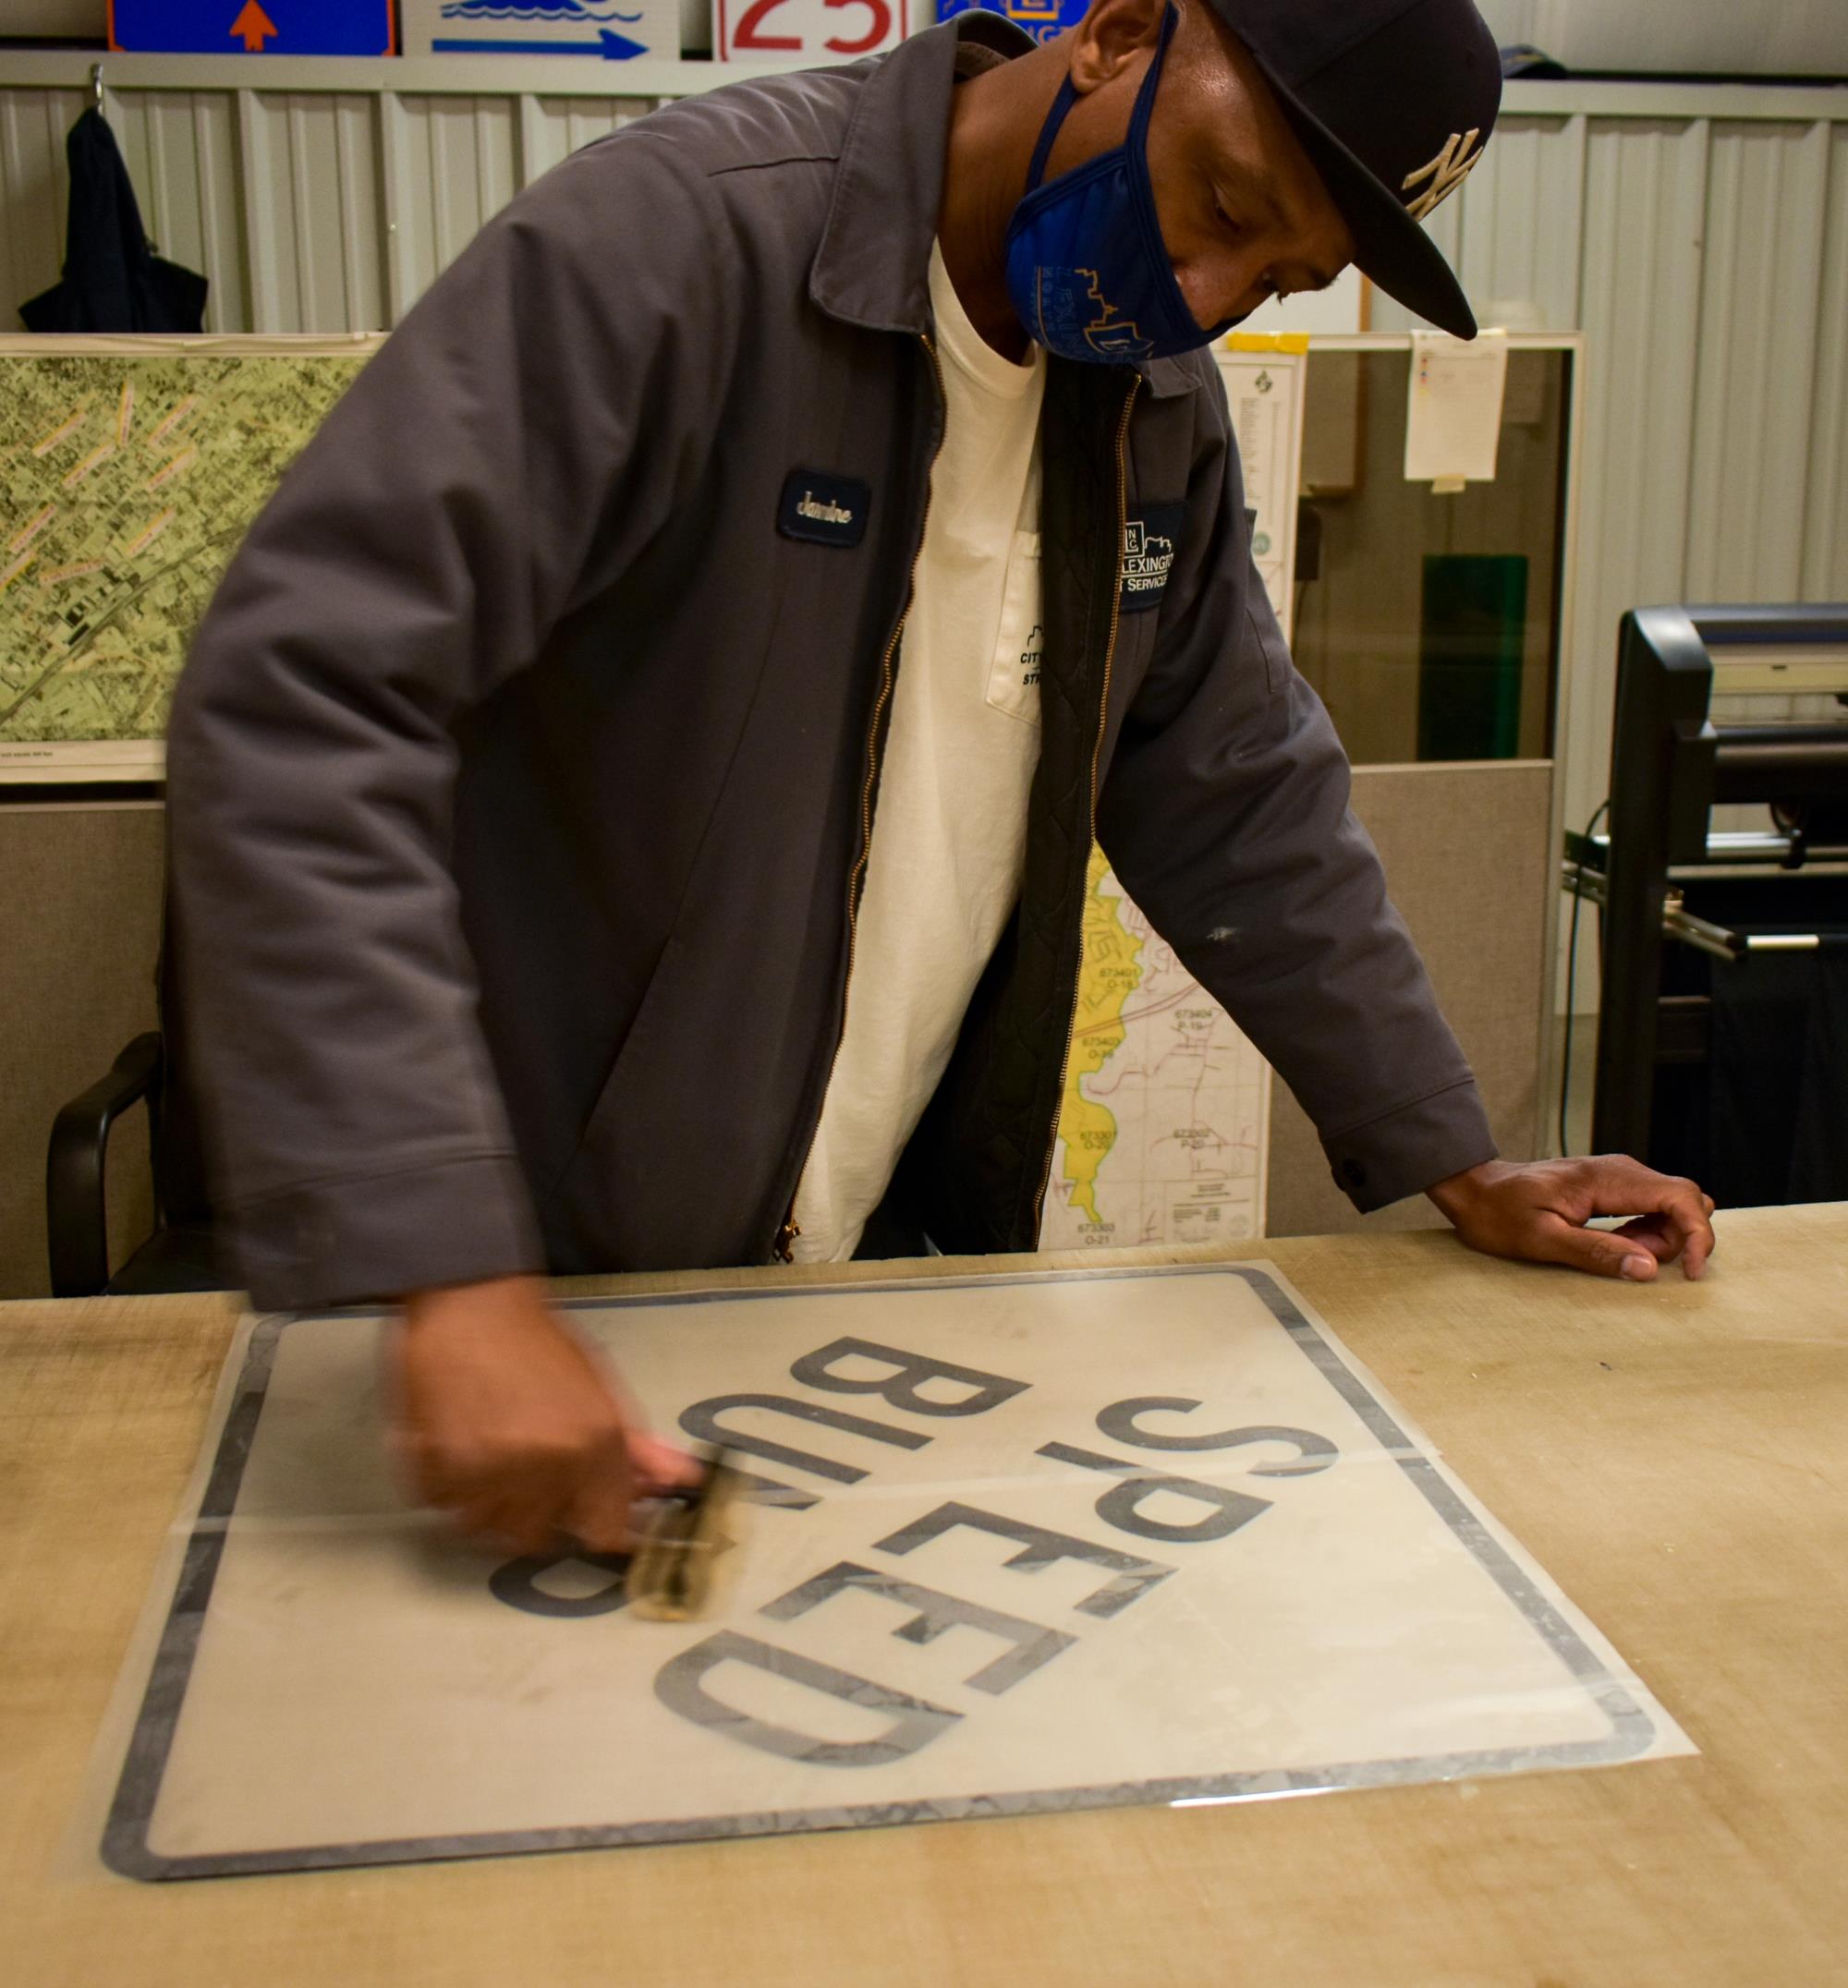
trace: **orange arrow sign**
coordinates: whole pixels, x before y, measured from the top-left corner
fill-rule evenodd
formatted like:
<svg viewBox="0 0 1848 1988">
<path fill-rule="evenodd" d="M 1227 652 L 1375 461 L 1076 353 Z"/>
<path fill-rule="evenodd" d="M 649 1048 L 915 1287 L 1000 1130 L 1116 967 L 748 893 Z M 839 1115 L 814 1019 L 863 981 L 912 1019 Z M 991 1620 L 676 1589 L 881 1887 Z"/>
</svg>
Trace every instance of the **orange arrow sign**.
<svg viewBox="0 0 1848 1988">
<path fill-rule="evenodd" d="M 230 37 L 242 37 L 247 53 L 263 53 L 265 37 L 276 37 L 280 32 L 257 0 L 247 0 L 228 31 Z"/>
</svg>

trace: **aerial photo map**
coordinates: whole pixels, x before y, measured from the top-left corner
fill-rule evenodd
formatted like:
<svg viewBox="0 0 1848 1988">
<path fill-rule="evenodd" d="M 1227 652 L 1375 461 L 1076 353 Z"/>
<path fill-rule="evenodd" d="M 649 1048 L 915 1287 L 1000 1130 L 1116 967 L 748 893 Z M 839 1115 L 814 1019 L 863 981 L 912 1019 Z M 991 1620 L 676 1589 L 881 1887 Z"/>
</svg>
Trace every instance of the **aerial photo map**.
<svg viewBox="0 0 1848 1988">
<path fill-rule="evenodd" d="M 192 632 L 236 545 L 288 464 L 371 354 L 370 343 L 279 353 L 269 340 L 239 351 L 227 340 L 141 355 L 56 349 L 64 342 L 43 339 L 0 346 L 0 764 L 8 770 L 85 758 L 79 746 L 160 739 L 169 695 Z"/>
</svg>

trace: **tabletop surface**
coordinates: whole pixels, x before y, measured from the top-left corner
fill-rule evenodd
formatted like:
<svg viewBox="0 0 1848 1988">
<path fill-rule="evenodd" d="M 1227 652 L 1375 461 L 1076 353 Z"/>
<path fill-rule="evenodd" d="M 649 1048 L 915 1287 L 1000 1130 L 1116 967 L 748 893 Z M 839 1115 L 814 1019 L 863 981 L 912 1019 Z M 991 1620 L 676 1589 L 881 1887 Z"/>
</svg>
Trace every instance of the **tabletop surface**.
<svg viewBox="0 0 1848 1988">
<path fill-rule="evenodd" d="M 596 1982 L 750 1984 L 1273 1983 L 1293 1976 L 1341 1983 L 1571 1985 L 1841 1980 L 1848 1940 L 1848 1206 L 1729 1213 L 1709 1278 L 1635 1288 L 1474 1257 L 1440 1233 L 1256 1242 L 1235 1252 L 1125 1251 L 1112 1263 L 1272 1258 L 1423 1427 L 1454 1470 L 1609 1637 L 1702 1750 L 1697 1758 L 1183 1811 L 1153 1808 L 449 1864 L 141 1886 L 103 1873 L 73 1831 L 93 1745 L 156 1559 L 193 1465 L 237 1312 L 230 1299 L 171 1298 L 0 1304 L 0 1908 L 10 1978 L 31 1983 Z M 831 1267 L 577 1282 L 580 1293 L 842 1280 Z M 1014 1269 L 1081 1260 L 1016 1257 L 972 1267 Z M 854 1267 L 855 1278 L 920 1273 L 910 1265 Z M 967 1275 L 969 1260 L 939 1259 L 925 1270 Z"/>
</svg>

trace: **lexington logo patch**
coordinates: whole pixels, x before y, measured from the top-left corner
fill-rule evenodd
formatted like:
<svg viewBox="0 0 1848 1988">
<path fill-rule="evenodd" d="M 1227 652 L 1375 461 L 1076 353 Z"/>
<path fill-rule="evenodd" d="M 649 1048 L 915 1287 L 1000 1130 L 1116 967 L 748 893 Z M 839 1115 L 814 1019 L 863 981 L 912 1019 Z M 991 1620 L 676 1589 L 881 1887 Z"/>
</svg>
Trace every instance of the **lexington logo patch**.
<svg viewBox="0 0 1848 1988">
<path fill-rule="evenodd" d="M 1161 604 L 1185 515 L 1184 503 L 1142 505 L 1139 515 L 1125 517 L 1121 560 L 1119 602 L 1123 612 L 1153 611 Z"/>
<path fill-rule="evenodd" d="M 792 471 L 783 484 L 776 527 L 782 535 L 794 539 L 838 548 L 856 548 L 864 538 L 871 497 L 870 485 L 864 480 L 832 473 L 800 468 Z"/>
</svg>

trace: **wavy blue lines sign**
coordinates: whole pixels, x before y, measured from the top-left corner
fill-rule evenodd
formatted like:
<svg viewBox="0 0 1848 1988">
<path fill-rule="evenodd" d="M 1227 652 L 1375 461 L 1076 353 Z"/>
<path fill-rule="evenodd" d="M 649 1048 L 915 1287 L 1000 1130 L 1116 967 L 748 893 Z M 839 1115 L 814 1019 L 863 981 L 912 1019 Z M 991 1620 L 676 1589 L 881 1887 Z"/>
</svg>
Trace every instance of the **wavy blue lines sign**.
<svg viewBox="0 0 1848 1988">
<path fill-rule="evenodd" d="M 395 52 L 391 0 L 110 0 L 110 46 L 127 52 L 387 56 Z"/>
<path fill-rule="evenodd" d="M 406 54 L 579 56 L 605 62 L 624 62 L 644 55 L 673 59 L 680 56 L 678 0 L 402 0 Z"/>
</svg>

